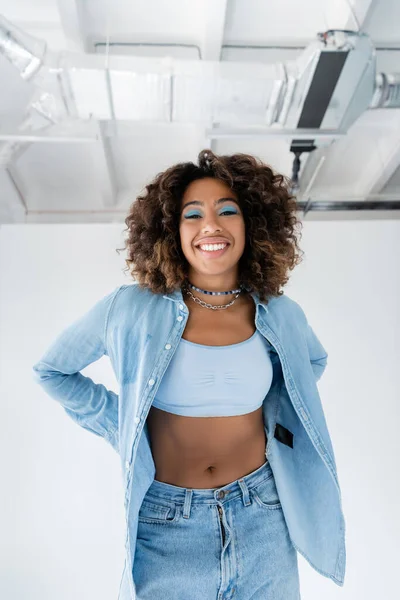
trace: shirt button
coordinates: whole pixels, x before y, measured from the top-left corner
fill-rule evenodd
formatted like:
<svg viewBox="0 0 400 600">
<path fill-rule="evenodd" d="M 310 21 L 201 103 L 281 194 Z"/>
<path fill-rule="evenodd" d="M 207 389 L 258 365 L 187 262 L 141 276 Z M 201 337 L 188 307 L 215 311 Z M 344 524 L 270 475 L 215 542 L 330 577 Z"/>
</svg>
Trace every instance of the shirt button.
<svg viewBox="0 0 400 600">
<path fill-rule="evenodd" d="M 179 309 L 183 310 L 182 309 L 185 307 L 181 304 L 179 304 Z"/>
<path fill-rule="evenodd" d="M 155 381 L 154 379 L 150 379 L 148 383 L 149 383 L 150 386 L 153 386 L 155 382 Z"/>
<path fill-rule="evenodd" d="M 183 319 L 183 317 L 182 316 L 178 316 L 177 319 L 178 321 L 182 321 Z"/>
<path fill-rule="evenodd" d="M 130 465 L 129 461 L 126 461 L 125 465 L 127 469 L 129 469 Z"/>
<path fill-rule="evenodd" d="M 171 344 L 166 344 L 165 347 L 165 349 L 169 350 L 171 348 Z"/>
<path fill-rule="evenodd" d="M 140 421 L 140 417 L 135 417 L 134 420 L 135 423 L 139 423 Z"/>
</svg>

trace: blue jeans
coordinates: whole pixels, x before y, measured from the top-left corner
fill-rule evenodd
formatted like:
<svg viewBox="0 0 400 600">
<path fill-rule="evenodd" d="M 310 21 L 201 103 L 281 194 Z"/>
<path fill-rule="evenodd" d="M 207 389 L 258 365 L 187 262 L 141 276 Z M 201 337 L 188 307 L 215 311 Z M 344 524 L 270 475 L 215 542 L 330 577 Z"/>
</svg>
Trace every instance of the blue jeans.
<svg viewBox="0 0 400 600">
<path fill-rule="evenodd" d="M 297 553 L 291 542 L 277 491 L 271 465 L 267 462 L 251 473 L 220 488 L 200 489 L 184 488 L 154 480 L 147 492 L 140 509 L 136 549 L 132 572 L 135 583 L 138 600 L 300 600 L 300 592 Z"/>
</svg>

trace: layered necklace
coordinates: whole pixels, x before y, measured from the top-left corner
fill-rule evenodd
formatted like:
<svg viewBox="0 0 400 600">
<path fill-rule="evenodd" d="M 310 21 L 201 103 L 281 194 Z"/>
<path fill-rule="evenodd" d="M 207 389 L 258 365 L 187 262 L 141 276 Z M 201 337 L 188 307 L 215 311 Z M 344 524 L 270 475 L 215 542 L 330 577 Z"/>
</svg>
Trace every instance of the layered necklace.
<svg viewBox="0 0 400 600">
<path fill-rule="evenodd" d="M 237 289 L 226 291 L 219 291 L 217 292 L 204 290 L 195 286 L 187 281 L 181 289 L 188 294 L 194 301 L 205 308 L 213 310 L 221 310 L 226 309 L 232 305 L 237 299 L 244 288 L 242 285 Z M 233 300 L 226 304 L 222 305 L 213 305 L 204 301 L 197 297 L 193 295 L 189 288 L 190 288 L 204 294 L 209 295 L 219 296 L 224 295 L 236 294 Z"/>
</svg>

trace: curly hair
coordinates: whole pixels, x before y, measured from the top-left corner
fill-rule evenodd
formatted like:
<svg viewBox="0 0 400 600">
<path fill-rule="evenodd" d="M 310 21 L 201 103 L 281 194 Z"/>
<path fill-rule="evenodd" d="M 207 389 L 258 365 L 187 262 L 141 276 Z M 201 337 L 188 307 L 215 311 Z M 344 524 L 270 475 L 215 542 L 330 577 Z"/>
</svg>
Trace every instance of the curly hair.
<svg viewBox="0 0 400 600">
<path fill-rule="evenodd" d="M 192 181 L 212 176 L 226 184 L 236 193 L 243 215 L 245 224 L 245 249 L 239 261 L 239 282 L 250 291 L 255 291 L 264 303 L 268 297 L 282 295 L 281 287 L 287 283 L 289 271 L 302 261 L 296 229 L 303 224 L 296 217 L 297 204 L 289 189 L 290 180 L 281 174 L 274 173 L 271 167 L 252 155 L 241 153 L 230 155 L 217 155 L 207 148 L 198 154 L 198 166 L 192 162 L 177 163 L 159 174 L 145 187 L 146 191 L 133 202 L 125 222 L 128 233 L 123 250 L 127 249 L 126 268 L 141 287 L 148 288 L 155 293 L 166 294 L 181 286 L 188 277 L 189 264 L 181 248 L 179 229 L 182 196 L 186 188 Z"/>
</svg>

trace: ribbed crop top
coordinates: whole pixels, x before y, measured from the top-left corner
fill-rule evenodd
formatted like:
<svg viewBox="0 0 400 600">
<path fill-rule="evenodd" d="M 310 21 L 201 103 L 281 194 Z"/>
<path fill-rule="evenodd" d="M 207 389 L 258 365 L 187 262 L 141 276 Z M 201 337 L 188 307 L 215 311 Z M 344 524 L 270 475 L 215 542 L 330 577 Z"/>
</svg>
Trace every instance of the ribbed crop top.
<svg viewBox="0 0 400 600">
<path fill-rule="evenodd" d="M 230 416 L 246 414 L 260 408 L 272 382 L 273 370 L 269 353 L 270 349 L 269 342 L 256 330 L 250 338 L 236 344 L 221 346 L 211 346 L 194 343 L 181 338 L 180 343 L 163 377 L 152 405 L 168 412 L 184 416 Z"/>
</svg>

